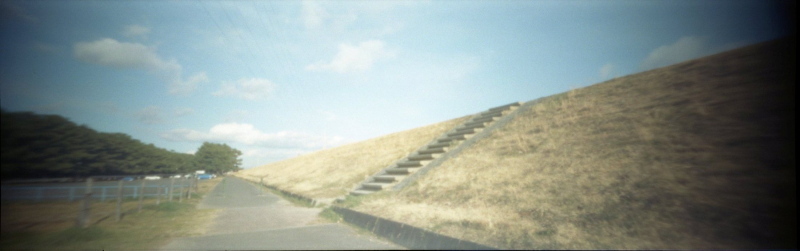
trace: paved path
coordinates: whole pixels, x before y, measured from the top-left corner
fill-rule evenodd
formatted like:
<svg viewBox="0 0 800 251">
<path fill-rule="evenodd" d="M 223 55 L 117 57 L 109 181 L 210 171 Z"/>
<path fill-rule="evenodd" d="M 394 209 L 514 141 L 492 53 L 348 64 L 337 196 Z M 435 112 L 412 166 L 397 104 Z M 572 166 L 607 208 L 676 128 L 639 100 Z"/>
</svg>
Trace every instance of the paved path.
<svg viewBox="0 0 800 251">
<path fill-rule="evenodd" d="M 326 224 L 308 225 L 318 221 L 317 215 L 322 209 L 296 207 L 277 196 L 261 191 L 258 187 L 238 178 L 226 177 L 203 201 L 198 207 L 203 208 L 219 208 L 223 210 L 214 221 L 209 232 L 204 236 L 175 239 L 161 250 L 216 250 L 315 249 L 401 249 L 404 248 L 373 237 L 359 234 L 349 227 L 341 224 Z"/>
</svg>

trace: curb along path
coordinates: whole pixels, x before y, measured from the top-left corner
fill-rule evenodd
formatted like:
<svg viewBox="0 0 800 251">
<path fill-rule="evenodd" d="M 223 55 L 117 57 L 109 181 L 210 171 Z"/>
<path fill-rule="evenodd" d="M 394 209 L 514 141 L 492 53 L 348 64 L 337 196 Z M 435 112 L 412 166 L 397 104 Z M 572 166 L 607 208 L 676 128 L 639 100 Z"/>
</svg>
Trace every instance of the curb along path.
<svg viewBox="0 0 800 251">
<path fill-rule="evenodd" d="M 402 249 L 402 247 L 368 236 L 358 234 L 350 227 L 340 224 L 328 224 L 308 225 L 316 221 L 321 208 L 305 208 L 293 206 L 288 202 L 272 194 L 264 192 L 258 187 L 238 178 L 226 177 L 214 190 L 205 197 L 199 208 L 218 208 L 222 210 L 214 220 L 208 232 L 203 236 L 180 238 L 174 240 L 162 248 L 162 250 L 232 250 L 307 249 Z"/>
</svg>

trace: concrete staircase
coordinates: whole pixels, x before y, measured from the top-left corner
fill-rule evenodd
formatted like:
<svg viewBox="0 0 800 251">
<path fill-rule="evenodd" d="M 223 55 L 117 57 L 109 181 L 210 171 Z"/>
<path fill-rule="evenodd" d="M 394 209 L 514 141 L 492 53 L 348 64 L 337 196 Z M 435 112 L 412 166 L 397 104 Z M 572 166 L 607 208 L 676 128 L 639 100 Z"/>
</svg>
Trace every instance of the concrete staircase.
<svg viewBox="0 0 800 251">
<path fill-rule="evenodd" d="M 354 188 L 349 195 L 357 196 L 370 194 L 382 190 L 391 188 L 412 174 L 425 167 L 433 161 L 449 151 L 459 146 L 460 143 L 474 136 L 496 121 L 519 107 L 522 104 L 518 102 L 493 108 L 475 115 L 464 123 L 447 132 L 403 159 L 371 176 Z"/>
</svg>

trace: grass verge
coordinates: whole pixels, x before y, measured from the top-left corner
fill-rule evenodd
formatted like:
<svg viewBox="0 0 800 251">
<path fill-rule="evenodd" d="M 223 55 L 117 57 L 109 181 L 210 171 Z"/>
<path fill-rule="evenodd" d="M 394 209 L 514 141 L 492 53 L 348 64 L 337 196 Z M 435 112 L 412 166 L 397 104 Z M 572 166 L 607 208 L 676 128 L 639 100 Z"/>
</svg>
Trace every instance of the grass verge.
<svg viewBox="0 0 800 251">
<path fill-rule="evenodd" d="M 164 245 L 173 238 L 202 235 L 217 214 L 215 209 L 195 209 L 204 194 L 211 190 L 221 179 L 200 182 L 198 194 L 194 194 L 192 199 L 172 202 L 162 200 L 159 205 L 155 205 L 155 200 L 151 199 L 146 200 L 141 212 L 137 213 L 138 200 L 126 200 L 123 204 L 123 209 L 127 212 L 119 223 L 114 221 L 112 213 L 115 209 L 115 202 L 92 202 L 92 225 L 85 229 L 73 227 L 80 203 L 58 202 L 36 203 L 3 203 L 2 232 L 0 239 L 0 246 L 4 250 L 62 250 L 66 249 L 83 250 L 154 250 Z M 110 215 L 108 219 L 100 220 Z"/>
</svg>

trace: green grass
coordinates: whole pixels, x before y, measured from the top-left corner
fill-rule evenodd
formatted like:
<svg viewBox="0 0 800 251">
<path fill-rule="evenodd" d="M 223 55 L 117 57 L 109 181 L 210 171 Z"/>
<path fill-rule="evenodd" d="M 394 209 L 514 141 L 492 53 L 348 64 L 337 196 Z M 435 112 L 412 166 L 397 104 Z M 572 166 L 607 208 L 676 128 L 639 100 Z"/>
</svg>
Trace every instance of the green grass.
<svg viewBox="0 0 800 251">
<path fill-rule="evenodd" d="M 71 249 L 110 249 L 114 250 L 143 249 L 153 249 L 164 244 L 171 238 L 186 235 L 190 236 L 198 233 L 191 228 L 199 227 L 197 220 L 210 220 L 214 210 L 195 210 L 193 204 L 173 202 L 166 202 L 159 205 L 151 205 L 144 207 L 142 212 L 138 214 L 133 213 L 126 216 L 121 222 L 117 223 L 107 219 L 99 224 L 85 228 L 70 227 L 66 229 L 55 231 L 36 232 L 32 231 L 12 232 L 4 232 L 0 238 L 0 245 L 5 249 L 54 250 Z"/>
<path fill-rule="evenodd" d="M 5 250 L 152 250 L 164 245 L 174 238 L 201 235 L 216 215 L 216 209 L 195 209 L 202 197 L 195 194 L 192 199 L 181 202 L 163 200 L 157 206 L 154 199 L 145 200 L 145 205 L 140 213 L 136 213 L 137 201 L 126 200 L 122 207 L 126 213 L 120 222 L 114 222 L 112 214 L 115 209 L 115 202 L 94 202 L 92 208 L 91 226 L 85 229 L 74 227 L 79 203 L 56 202 L 40 203 L 3 203 L 3 228 L 0 237 L 0 247 Z M 206 193 L 219 181 L 201 182 L 200 193 Z M 107 216 L 106 220 L 100 220 Z"/>
<path fill-rule="evenodd" d="M 350 196 L 352 195 L 345 197 L 345 200 L 336 204 L 338 206 L 346 208 L 353 208 L 361 204 L 361 202 L 368 196 Z"/>
<path fill-rule="evenodd" d="M 194 204 L 184 203 L 175 202 L 175 201 L 171 202 L 167 201 L 169 202 L 164 202 L 157 205 L 149 205 L 143 208 L 151 209 L 155 211 L 162 212 L 169 214 L 185 213 L 185 212 L 190 210 L 194 208 Z"/>
<path fill-rule="evenodd" d="M 319 216 L 331 222 L 337 223 L 342 221 L 342 217 L 337 213 L 333 211 L 333 210 L 329 208 L 324 208 L 319 214 Z"/>
</svg>

